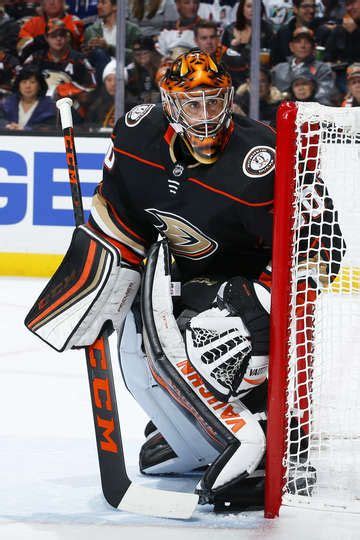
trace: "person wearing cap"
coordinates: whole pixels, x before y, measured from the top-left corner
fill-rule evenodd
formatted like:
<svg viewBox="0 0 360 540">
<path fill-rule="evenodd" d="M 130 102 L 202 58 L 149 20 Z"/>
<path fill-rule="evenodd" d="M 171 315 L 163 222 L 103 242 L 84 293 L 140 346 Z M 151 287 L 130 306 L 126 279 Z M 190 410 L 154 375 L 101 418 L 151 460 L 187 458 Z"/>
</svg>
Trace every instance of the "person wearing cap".
<svg viewBox="0 0 360 540">
<path fill-rule="evenodd" d="M 293 75 L 290 86 L 289 91 L 289 98 L 294 101 L 308 102 L 312 102 L 317 101 L 316 97 L 317 83 L 316 78 L 312 74 L 305 70 L 303 70 Z"/>
<path fill-rule="evenodd" d="M 360 106 L 360 62 L 358 62 L 353 64 L 348 67 L 346 72 L 347 80 L 347 87 L 348 91 L 341 105 L 343 107 L 356 107 Z"/>
<path fill-rule="evenodd" d="M 360 0 L 346 0 L 346 12 L 341 23 L 337 25 L 331 33 L 327 41 L 324 57 L 324 61 L 331 63 L 336 76 L 336 85 L 341 92 L 345 93 L 347 89 L 346 69 L 348 65 L 352 64 L 360 61 Z"/>
<path fill-rule="evenodd" d="M 85 56 L 81 53 L 73 49 L 70 44 L 70 33 L 62 19 L 50 19 L 45 32 L 45 39 L 48 46 L 47 50 L 40 50 L 35 52 L 26 59 L 25 64 L 36 64 L 45 76 L 48 86 L 48 95 L 59 97 L 73 97 L 76 109 L 77 105 L 80 111 L 79 102 L 86 101 L 86 95 L 94 90 L 96 86 L 96 82 L 93 68 Z"/>
<path fill-rule="evenodd" d="M 132 107 L 141 103 L 156 102 L 160 102 L 160 94 L 156 79 L 157 71 L 159 67 L 161 58 L 159 54 L 155 49 L 154 40 L 150 37 L 142 37 L 135 41 L 133 47 L 133 57 L 134 61 L 125 67 L 125 107 L 128 111 Z"/>
<path fill-rule="evenodd" d="M 103 69 L 110 62 L 111 58 L 116 56 L 117 0 L 99 0 L 97 5 L 98 19 L 92 24 L 85 29 L 83 46 L 82 50 L 96 70 L 96 79 L 101 85 Z M 125 27 L 125 56 L 125 63 L 131 62 L 131 49 L 134 42 L 140 35 L 140 30 L 136 25 L 126 20 Z"/>
<path fill-rule="evenodd" d="M 273 84 L 282 92 L 286 92 L 290 90 L 290 86 L 294 76 L 300 71 L 308 71 L 312 76 L 316 77 L 317 85 L 315 100 L 323 104 L 327 105 L 331 104 L 332 97 L 335 90 L 333 73 L 330 66 L 324 62 L 315 59 L 315 47 L 314 34 L 312 30 L 305 26 L 296 28 L 293 33 L 289 46 L 290 50 L 292 54 L 287 60 L 276 65 L 272 70 L 272 74 Z"/>
<path fill-rule="evenodd" d="M 62 20 L 69 31 L 72 41 L 72 48 L 79 49 L 83 39 L 84 24 L 78 17 L 66 12 L 65 5 L 65 0 L 41 0 L 41 15 L 35 16 L 28 20 L 21 26 L 18 37 L 17 50 L 22 62 L 34 51 L 40 49 L 46 49 L 45 31 L 50 20 L 56 18 Z"/>
<path fill-rule="evenodd" d="M 271 64 L 275 65 L 281 62 L 285 62 L 288 56 L 292 55 L 289 45 L 292 39 L 295 29 L 299 27 L 307 27 L 314 31 L 316 34 L 318 29 L 324 21 L 321 17 L 316 17 L 316 4 L 315 0 L 293 0 L 293 12 L 294 16 L 290 19 L 288 23 L 281 27 L 277 32 L 271 44 Z M 318 42 L 317 35 L 315 36 Z"/>
</svg>

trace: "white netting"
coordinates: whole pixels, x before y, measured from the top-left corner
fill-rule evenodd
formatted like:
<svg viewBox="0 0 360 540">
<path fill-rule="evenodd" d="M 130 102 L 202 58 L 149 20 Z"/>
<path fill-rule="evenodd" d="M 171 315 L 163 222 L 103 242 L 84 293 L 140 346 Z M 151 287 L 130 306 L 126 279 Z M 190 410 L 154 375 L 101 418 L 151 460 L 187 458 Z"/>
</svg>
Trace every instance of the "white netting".
<svg viewBox="0 0 360 540">
<path fill-rule="evenodd" d="M 288 407 L 288 425 L 287 452 L 284 459 L 287 474 L 282 502 L 360 511 L 360 238 L 360 109 L 338 109 L 309 104 L 299 104 L 297 119 L 297 147 L 292 256 L 292 298 L 289 334 Z M 343 240 L 347 245 L 343 256 Z"/>
</svg>

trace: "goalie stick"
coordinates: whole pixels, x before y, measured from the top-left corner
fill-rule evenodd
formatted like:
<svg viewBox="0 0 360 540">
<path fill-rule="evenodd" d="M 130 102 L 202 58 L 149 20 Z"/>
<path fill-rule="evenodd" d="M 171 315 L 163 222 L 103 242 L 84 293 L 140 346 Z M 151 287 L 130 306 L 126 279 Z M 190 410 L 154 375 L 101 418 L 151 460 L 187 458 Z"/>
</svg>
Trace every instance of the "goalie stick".
<svg viewBox="0 0 360 540">
<path fill-rule="evenodd" d="M 105 498 L 110 505 L 121 510 L 153 516 L 183 519 L 189 519 L 192 515 L 198 502 L 198 495 L 153 489 L 132 483 L 127 474 L 121 435 L 108 338 L 109 330 L 105 327 L 101 334 L 91 346 L 85 347 L 86 359 L 94 422 L 102 489 Z M 64 98 L 57 101 L 56 105 L 60 112 L 61 123 L 64 139 L 75 221 L 76 227 L 84 222 L 84 215 L 78 170 L 71 110 L 72 102 L 71 98 Z"/>
</svg>

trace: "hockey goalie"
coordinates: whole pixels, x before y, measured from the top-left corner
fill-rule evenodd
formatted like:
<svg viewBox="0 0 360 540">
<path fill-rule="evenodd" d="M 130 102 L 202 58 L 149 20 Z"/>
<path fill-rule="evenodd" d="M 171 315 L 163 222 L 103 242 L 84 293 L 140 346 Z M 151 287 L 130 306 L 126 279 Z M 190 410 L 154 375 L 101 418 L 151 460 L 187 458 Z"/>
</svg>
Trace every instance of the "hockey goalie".
<svg viewBox="0 0 360 540">
<path fill-rule="evenodd" d="M 231 113 L 233 91 L 231 80 L 224 67 L 207 54 L 195 49 L 178 57 L 161 80 L 162 105 L 145 104 L 135 107 L 116 123 L 104 164 L 102 180 L 96 189 L 89 221 L 75 230 L 70 247 L 62 263 L 26 318 L 26 327 L 58 351 L 91 345 L 109 320 L 119 336 L 119 357 L 125 385 L 150 418 L 139 458 L 141 473 L 151 475 L 198 473 L 200 477 L 197 489 L 202 503 L 216 504 L 238 502 L 245 505 L 261 504 L 263 495 L 270 301 L 273 179 L 275 162 L 275 135 L 269 127 L 245 117 L 233 119 Z M 326 251 L 333 247 L 312 242 L 313 256 L 324 258 L 327 279 L 331 281 L 339 269 L 326 266 Z M 304 280 L 312 280 L 314 295 L 320 287 L 315 275 L 305 268 Z M 324 189 L 319 196 L 319 212 L 325 211 L 330 202 Z"/>
</svg>

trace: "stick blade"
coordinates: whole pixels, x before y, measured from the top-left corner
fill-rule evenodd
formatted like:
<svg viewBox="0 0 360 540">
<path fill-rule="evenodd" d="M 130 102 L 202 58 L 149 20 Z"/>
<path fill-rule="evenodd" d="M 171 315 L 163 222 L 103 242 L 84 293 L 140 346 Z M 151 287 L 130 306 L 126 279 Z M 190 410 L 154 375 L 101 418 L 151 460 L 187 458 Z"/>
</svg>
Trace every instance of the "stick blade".
<svg viewBox="0 0 360 540">
<path fill-rule="evenodd" d="M 152 489 L 140 485 L 136 485 L 132 483 L 127 490 L 124 496 L 118 506 L 118 509 L 129 512 L 152 516 L 179 519 L 190 519 L 198 503 L 198 495 L 186 493 L 179 493 L 177 492 Z"/>
</svg>

